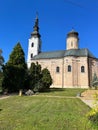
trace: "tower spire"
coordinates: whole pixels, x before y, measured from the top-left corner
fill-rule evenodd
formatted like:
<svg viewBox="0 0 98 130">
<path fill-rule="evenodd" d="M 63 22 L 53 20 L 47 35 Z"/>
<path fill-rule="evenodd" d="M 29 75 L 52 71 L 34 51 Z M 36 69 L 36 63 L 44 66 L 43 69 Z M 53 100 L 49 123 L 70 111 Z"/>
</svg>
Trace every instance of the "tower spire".
<svg viewBox="0 0 98 130">
<path fill-rule="evenodd" d="M 41 43 L 41 37 L 39 33 L 39 23 L 38 14 L 36 11 L 35 23 L 34 21 L 33 32 L 32 31 L 31 36 L 29 40 L 28 49 L 28 59 L 27 60 L 28 68 L 30 68 L 32 61 L 33 57 L 37 55 L 41 52 L 41 45 L 42 41 Z"/>
<path fill-rule="evenodd" d="M 39 30 L 39 21 L 38 16 L 38 12 L 36 12 L 36 16 L 35 23 L 33 28 L 33 32 L 31 34 L 31 38 L 32 36 L 39 37 L 40 37 Z"/>
</svg>

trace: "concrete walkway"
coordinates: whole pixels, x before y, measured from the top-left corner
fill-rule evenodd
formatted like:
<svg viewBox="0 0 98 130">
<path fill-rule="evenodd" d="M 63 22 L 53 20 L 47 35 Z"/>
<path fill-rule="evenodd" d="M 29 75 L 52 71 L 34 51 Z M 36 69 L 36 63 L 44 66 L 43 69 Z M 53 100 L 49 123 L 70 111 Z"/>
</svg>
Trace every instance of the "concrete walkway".
<svg viewBox="0 0 98 130">
<path fill-rule="evenodd" d="M 97 104 L 98 106 L 98 101 L 96 101 L 96 96 L 94 95 L 98 95 L 98 90 L 86 90 L 86 91 L 82 93 L 80 99 L 86 104 L 90 107 L 92 108 L 96 106 Z M 97 98 L 98 98 L 98 97 L 97 96 Z"/>
<path fill-rule="evenodd" d="M 80 98 L 85 104 L 92 108 L 96 106 L 95 101 L 96 100 L 92 99 L 87 100 L 89 99 Z M 96 102 L 97 103 L 98 105 L 98 102 Z"/>
</svg>

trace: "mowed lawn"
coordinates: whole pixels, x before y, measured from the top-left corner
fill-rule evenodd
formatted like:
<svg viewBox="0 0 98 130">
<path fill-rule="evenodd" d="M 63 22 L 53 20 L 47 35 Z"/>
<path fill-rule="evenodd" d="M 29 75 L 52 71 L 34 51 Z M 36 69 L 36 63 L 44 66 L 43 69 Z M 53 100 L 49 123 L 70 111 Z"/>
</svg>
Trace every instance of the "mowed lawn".
<svg viewBox="0 0 98 130">
<path fill-rule="evenodd" d="M 74 97 L 76 96 L 77 92 L 82 91 L 84 90 L 75 89 L 77 90 L 75 90 L 71 89 L 63 89 L 63 91 L 51 92 L 44 93 L 44 95 L 47 95 L 47 98 L 46 96 L 42 96 L 42 93 L 35 96 L 20 96 L 22 97 L 16 96 L 12 96 L 6 99 L 4 99 L 0 100 L 0 130 L 94 130 L 90 125 L 89 121 L 87 119 L 86 115 L 90 110 L 90 108 L 86 105 L 79 99 L 77 98 L 72 98 L 64 97 L 64 96 L 70 96 L 74 95 Z M 71 94 L 67 94 L 69 93 L 69 90 L 71 91 Z M 55 97 L 56 93 L 55 95 L 56 92 L 58 97 Z M 61 95 L 63 92 L 63 97 Z M 50 97 L 51 93 L 53 95 Z M 53 94 L 54 92 L 54 96 Z"/>
</svg>

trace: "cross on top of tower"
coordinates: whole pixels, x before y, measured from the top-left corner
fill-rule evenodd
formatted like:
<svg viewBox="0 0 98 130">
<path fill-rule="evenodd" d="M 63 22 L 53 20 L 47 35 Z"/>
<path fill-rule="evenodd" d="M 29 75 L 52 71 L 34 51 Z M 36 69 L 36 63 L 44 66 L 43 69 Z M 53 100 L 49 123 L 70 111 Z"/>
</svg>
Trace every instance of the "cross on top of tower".
<svg viewBox="0 0 98 130">
<path fill-rule="evenodd" d="M 38 12 L 36 12 L 36 19 L 38 19 Z"/>
</svg>

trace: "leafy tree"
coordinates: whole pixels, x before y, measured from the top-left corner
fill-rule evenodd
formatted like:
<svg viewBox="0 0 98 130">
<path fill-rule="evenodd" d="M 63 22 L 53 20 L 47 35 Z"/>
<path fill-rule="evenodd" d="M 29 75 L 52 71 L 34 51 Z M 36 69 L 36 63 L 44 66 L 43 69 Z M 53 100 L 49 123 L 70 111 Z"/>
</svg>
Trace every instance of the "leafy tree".
<svg viewBox="0 0 98 130">
<path fill-rule="evenodd" d="M 52 83 L 52 80 L 49 70 L 46 68 L 42 70 L 42 77 L 41 81 L 42 79 L 43 88 L 46 87 L 44 88 L 49 88 Z"/>
<path fill-rule="evenodd" d="M 0 92 L 2 92 L 2 83 L 3 77 L 3 73 L 4 72 L 0 71 Z"/>
<path fill-rule="evenodd" d="M 3 69 L 4 73 L 3 86 L 4 89 L 7 89 L 12 92 L 17 91 L 19 91 L 19 89 L 24 89 L 25 77 L 26 71 L 27 69 L 25 61 L 25 57 L 24 52 L 20 44 L 21 43 L 17 43 L 17 44 L 14 48 L 10 56 L 9 61 L 8 61 Z"/>
<path fill-rule="evenodd" d="M 33 89 L 36 87 L 37 81 L 38 83 L 41 78 L 41 65 L 38 64 L 38 61 L 35 65 L 35 63 L 32 63 L 30 69 L 29 70 L 30 84 L 30 88 L 34 88 Z"/>
<path fill-rule="evenodd" d="M 38 61 L 35 65 L 35 63 L 32 63 L 30 69 L 29 70 L 30 84 L 30 88 L 32 88 L 34 92 L 35 91 L 44 91 L 44 90 L 49 88 L 52 83 L 52 80 L 49 70 L 45 68 L 46 69 L 41 70 L 41 66 L 42 65 L 38 64 Z"/>
</svg>

